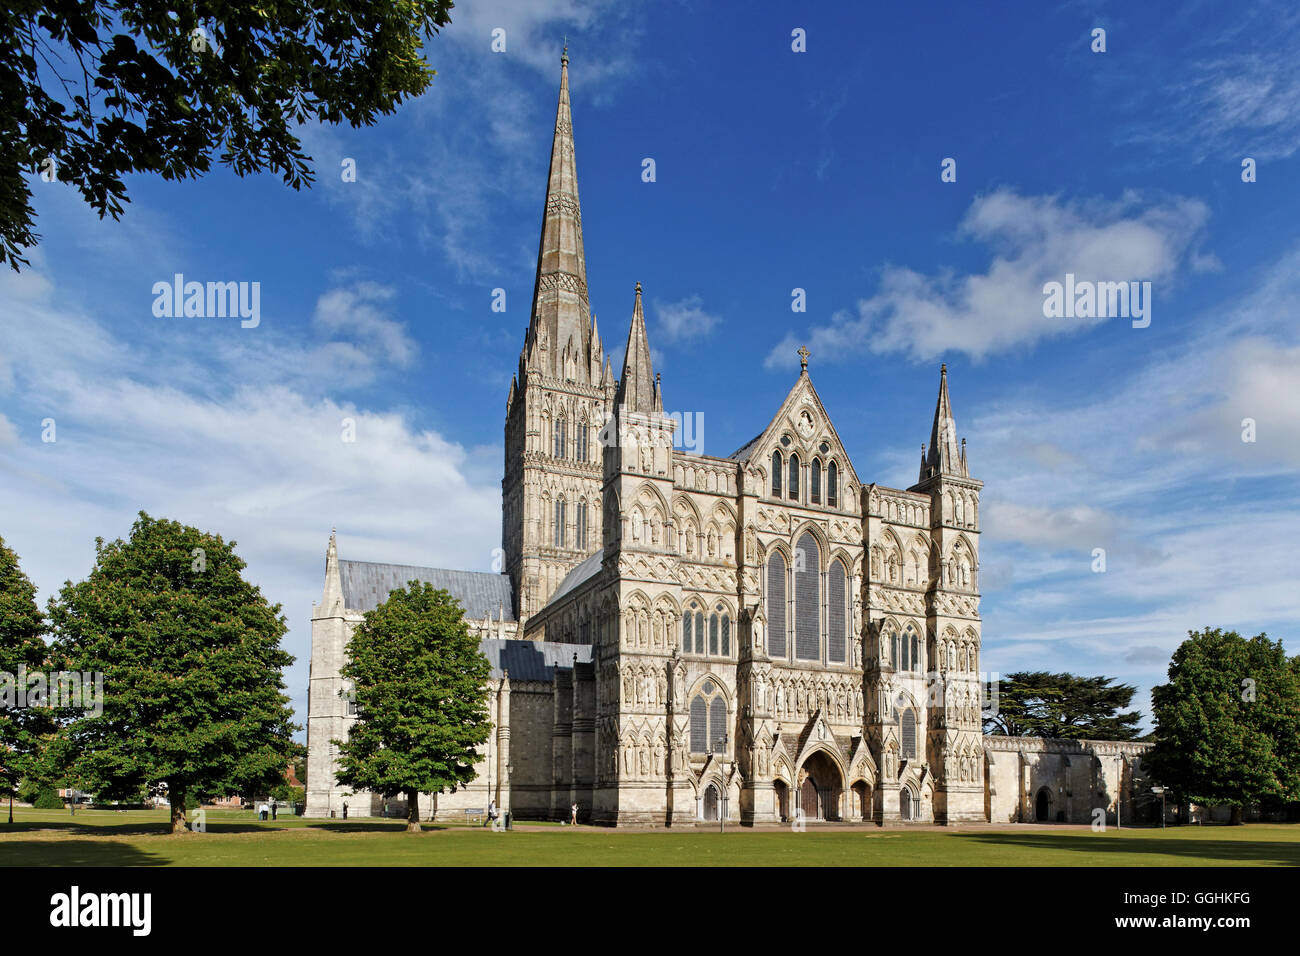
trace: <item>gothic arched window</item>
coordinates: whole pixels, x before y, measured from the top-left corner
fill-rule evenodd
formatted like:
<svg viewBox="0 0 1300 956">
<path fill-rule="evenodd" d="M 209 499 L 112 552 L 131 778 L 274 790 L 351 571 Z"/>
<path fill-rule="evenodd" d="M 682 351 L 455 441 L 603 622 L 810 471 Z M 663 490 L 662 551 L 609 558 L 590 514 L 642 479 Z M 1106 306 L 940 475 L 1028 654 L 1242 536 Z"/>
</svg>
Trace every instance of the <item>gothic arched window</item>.
<svg viewBox="0 0 1300 956">
<path fill-rule="evenodd" d="M 819 458 L 814 458 L 810 467 L 810 501 L 814 504 L 820 504 L 821 498 L 821 475 L 822 463 Z"/>
<path fill-rule="evenodd" d="M 709 623 L 709 634 L 708 653 L 712 655 L 718 654 L 719 650 L 719 615 L 715 613 L 710 616 Z"/>
<path fill-rule="evenodd" d="M 767 571 L 767 614 L 769 634 L 768 652 L 771 657 L 782 658 L 786 656 L 787 616 L 787 596 L 786 592 L 787 574 L 785 559 L 780 552 L 773 552 L 768 560 Z"/>
<path fill-rule="evenodd" d="M 584 462 L 589 461 L 589 428 L 586 422 L 579 422 L 577 426 L 576 438 L 577 442 L 577 460 Z"/>
<path fill-rule="evenodd" d="M 790 500 L 798 500 L 799 496 L 799 487 L 800 461 L 797 453 L 792 453 L 789 460 L 789 465 L 788 496 Z"/>
<path fill-rule="evenodd" d="M 891 631 L 889 640 L 890 648 L 890 664 L 896 668 L 900 667 L 900 649 L 899 638 L 897 634 Z"/>
<path fill-rule="evenodd" d="M 718 605 L 716 609 L 720 615 L 721 629 L 721 641 L 720 650 L 722 656 L 727 657 L 730 655 L 730 637 L 731 621 L 723 605 Z"/>
<path fill-rule="evenodd" d="M 846 646 L 847 602 L 846 598 L 847 586 L 847 576 L 842 561 L 836 560 L 831 563 L 828 579 L 828 659 L 835 662 L 845 661 Z"/>
<path fill-rule="evenodd" d="M 725 750 L 727 737 L 727 704 L 719 686 L 711 679 L 707 679 L 697 694 L 692 698 L 690 706 L 690 748 L 692 753 L 721 752 Z"/>
<path fill-rule="evenodd" d="M 693 612 L 697 605 L 693 602 L 683 615 L 683 626 L 682 649 L 683 653 L 692 653 L 695 649 L 693 641 L 692 627 L 693 623 Z"/>
<path fill-rule="evenodd" d="M 809 533 L 804 533 L 799 540 L 796 552 L 797 558 L 795 566 L 795 658 L 803 660 L 820 660 L 820 581 L 821 575 L 820 552 L 816 539 Z M 792 462 L 797 459 L 792 455 Z"/>
<path fill-rule="evenodd" d="M 555 504 L 553 543 L 555 547 L 565 547 L 565 542 L 566 504 L 564 498 L 560 497 Z"/>
<path fill-rule="evenodd" d="M 578 549 L 586 551 L 587 546 L 587 533 L 588 505 L 586 501 L 583 501 L 578 504 L 577 510 L 576 545 Z"/>
<path fill-rule="evenodd" d="M 911 657 L 912 670 L 920 671 L 922 668 L 920 656 L 919 638 L 909 625 L 908 632 L 905 638 L 910 637 Z"/>
<path fill-rule="evenodd" d="M 782 481 L 783 461 L 780 451 L 774 451 L 772 455 L 771 482 L 771 493 L 773 497 L 781 497 L 782 493 Z"/>
<path fill-rule="evenodd" d="M 914 711 L 910 708 L 906 708 L 900 716 L 900 756 L 904 759 L 915 759 L 917 755 L 917 736 L 916 717 Z"/>
<path fill-rule="evenodd" d="M 562 459 L 566 457 L 567 438 L 567 418 L 562 416 L 557 418 L 553 430 L 553 457 Z"/>
<path fill-rule="evenodd" d="M 831 507 L 838 507 L 838 469 L 835 462 L 831 461 L 828 467 L 827 494 L 827 504 Z"/>
</svg>

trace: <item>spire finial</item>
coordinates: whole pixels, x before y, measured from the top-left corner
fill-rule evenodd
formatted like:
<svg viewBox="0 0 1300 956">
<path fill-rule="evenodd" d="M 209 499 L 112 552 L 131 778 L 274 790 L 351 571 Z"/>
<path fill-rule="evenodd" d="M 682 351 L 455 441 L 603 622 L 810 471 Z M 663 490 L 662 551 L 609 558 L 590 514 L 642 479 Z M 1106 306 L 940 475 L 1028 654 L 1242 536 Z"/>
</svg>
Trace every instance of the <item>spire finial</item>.
<svg viewBox="0 0 1300 956">
<path fill-rule="evenodd" d="M 642 288 L 641 284 L 638 280 L 635 285 L 635 289 L 636 295 L 640 296 L 642 292 Z"/>
<path fill-rule="evenodd" d="M 567 35 L 564 35 L 563 48 L 561 61 L 566 67 L 569 61 L 567 51 Z"/>
<path fill-rule="evenodd" d="M 946 363 L 942 363 L 941 366 L 941 375 L 946 376 Z"/>
<path fill-rule="evenodd" d="M 801 371 L 806 372 L 808 364 L 808 359 L 811 353 L 809 351 L 805 346 L 801 345 L 797 352 L 799 354 L 801 362 Z"/>
</svg>

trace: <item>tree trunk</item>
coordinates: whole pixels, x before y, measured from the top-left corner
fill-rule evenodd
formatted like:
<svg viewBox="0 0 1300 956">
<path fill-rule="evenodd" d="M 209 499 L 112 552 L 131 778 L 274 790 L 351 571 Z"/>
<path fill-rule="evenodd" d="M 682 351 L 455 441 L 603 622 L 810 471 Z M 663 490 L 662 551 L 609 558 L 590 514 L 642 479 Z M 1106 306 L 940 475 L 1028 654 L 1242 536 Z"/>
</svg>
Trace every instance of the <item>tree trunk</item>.
<svg viewBox="0 0 1300 956">
<path fill-rule="evenodd" d="M 406 793 L 408 802 L 407 823 L 407 832 L 421 832 L 421 828 L 419 816 L 418 797 L 418 793 L 414 790 L 407 790 Z"/>
<path fill-rule="evenodd" d="M 1231 809 L 1230 825 L 1242 825 L 1243 821 L 1243 808 L 1238 805 L 1234 805 Z"/>
<path fill-rule="evenodd" d="M 171 830 L 172 834 L 189 832 L 186 818 L 185 793 L 169 788 L 169 797 L 171 816 Z"/>
</svg>

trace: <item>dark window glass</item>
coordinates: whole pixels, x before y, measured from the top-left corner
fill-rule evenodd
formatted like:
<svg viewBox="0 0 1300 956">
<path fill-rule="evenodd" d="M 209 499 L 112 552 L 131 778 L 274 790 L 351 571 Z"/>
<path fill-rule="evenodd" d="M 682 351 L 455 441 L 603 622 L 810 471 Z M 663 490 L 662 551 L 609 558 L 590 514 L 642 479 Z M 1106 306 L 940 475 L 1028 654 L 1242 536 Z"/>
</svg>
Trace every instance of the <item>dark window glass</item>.
<svg viewBox="0 0 1300 956">
<path fill-rule="evenodd" d="M 771 657 L 781 658 L 786 656 L 787 615 L 786 578 L 786 563 L 782 554 L 775 552 L 769 557 L 767 579 L 767 615 L 769 632 L 768 651 Z"/>
<path fill-rule="evenodd" d="M 828 580 L 828 654 L 830 661 L 841 662 L 845 661 L 846 643 L 846 574 L 843 564 L 837 560 L 832 563 Z"/>
<path fill-rule="evenodd" d="M 816 660 L 820 658 L 820 553 L 816 541 L 811 534 L 805 533 L 798 541 L 798 556 L 802 562 L 802 570 L 797 560 L 795 574 L 795 655 L 797 659 Z"/>
</svg>

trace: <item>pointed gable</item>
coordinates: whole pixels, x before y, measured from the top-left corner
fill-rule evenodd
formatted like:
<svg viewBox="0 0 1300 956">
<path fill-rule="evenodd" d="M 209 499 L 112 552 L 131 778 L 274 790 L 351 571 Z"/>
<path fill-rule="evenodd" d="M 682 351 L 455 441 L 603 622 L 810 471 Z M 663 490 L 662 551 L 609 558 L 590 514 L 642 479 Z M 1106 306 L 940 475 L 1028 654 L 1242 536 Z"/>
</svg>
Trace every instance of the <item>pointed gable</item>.
<svg viewBox="0 0 1300 956">
<path fill-rule="evenodd" d="M 765 474 L 769 473 L 773 451 L 781 451 L 782 461 L 788 461 L 791 453 L 797 453 L 803 464 L 818 458 L 824 463 L 834 461 L 839 472 L 838 507 L 853 511 L 857 504 L 849 499 L 848 488 L 860 486 L 851 461 L 825 408 L 806 370 L 806 365 L 767 427 L 728 458 L 746 465 L 754 462 Z"/>
</svg>

